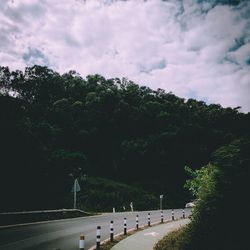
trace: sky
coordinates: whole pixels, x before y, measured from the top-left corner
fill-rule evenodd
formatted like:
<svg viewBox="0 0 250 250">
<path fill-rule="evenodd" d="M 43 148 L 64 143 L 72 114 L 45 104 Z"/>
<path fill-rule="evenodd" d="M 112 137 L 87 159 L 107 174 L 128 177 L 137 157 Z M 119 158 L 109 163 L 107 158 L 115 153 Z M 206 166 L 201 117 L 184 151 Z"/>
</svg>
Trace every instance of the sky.
<svg viewBox="0 0 250 250">
<path fill-rule="evenodd" d="M 0 66 L 9 66 L 11 70 L 22 69 L 35 64 L 45 65 L 54 70 L 63 73 L 74 69 L 84 77 L 90 74 L 100 74 L 107 78 L 120 77 L 125 77 L 140 85 L 145 85 L 153 89 L 160 88 L 184 98 L 193 98 L 210 103 L 218 103 L 225 107 L 234 107 L 241 106 L 243 112 L 250 112 L 250 1 L 223 0 L 59 0 L 0 0 Z"/>
</svg>

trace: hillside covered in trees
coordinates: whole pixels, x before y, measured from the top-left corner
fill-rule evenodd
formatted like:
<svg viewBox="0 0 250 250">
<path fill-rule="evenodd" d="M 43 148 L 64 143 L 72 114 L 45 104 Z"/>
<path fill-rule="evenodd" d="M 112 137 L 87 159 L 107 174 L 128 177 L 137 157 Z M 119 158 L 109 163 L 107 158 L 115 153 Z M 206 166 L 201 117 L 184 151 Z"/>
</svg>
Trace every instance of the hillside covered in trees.
<svg viewBox="0 0 250 250">
<path fill-rule="evenodd" d="M 0 67 L 0 94 L 1 170 L 0 180 L 1 200 L 0 211 L 31 209 L 52 209 L 72 206 L 70 198 L 74 177 L 82 180 L 84 200 L 92 200 L 87 208 L 93 210 L 97 207 L 104 210 L 110 207 L 114 196 L 124 195 L 121 201 L 116 200 L 119 206 L 125 202 L 127 185 L 136 193 L 143 189 L 146 193 L 141 196 L 140 210 L 158 207 L 158 194 L 164 194 L 165 206 L 183 206 L 192 196 L 182 188 L 188 176 L 184 168 L 189 165 L 195 170 L 208 163 L 213 152 L 237 139 L 245 136 L 249 133 L 250 121 L 250 114 L 239 113 L 239 108 L 223 108 L 217 104 L 208 105 L 201 101 L 180 98 L 161 89 L 155 90 L 134 83 L 126 79 L 106 79 L 99 75 L 90 75 L 85 79 L 75 72 L 71 71 L 62 75 L 46 67 L 34 66 L 21 71 L 11 71 L 6 67 Z M 102 177 L 108 187 L 103 189 L 97 185 L 99 192 L 95 199 L 91 199 L 91 189 L 84 193 L 84 177 L 92 188 L 94 184 L 93 178 Z M 110 202 L 99 204 L 104 192 L 112 194 Z M 113 180 L 112 184 L 107 184 L 108 180 Z M 141 195 L 135 195 L 139 200 Z M 153 202 L 143 202 L 148 199 Z"/>
</svg>

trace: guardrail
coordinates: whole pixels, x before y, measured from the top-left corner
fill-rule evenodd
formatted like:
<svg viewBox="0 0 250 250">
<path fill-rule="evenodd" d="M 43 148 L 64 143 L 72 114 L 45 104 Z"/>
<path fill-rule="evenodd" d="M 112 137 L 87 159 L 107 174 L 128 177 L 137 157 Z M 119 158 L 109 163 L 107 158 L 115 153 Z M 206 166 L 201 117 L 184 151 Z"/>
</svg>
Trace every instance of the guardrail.
<svg viewBox="0 0 250 250">
<path fill-rule="evenodd" d="M 32 211 L 27 211 L 11 212 L 1 212 L 0 215 L 13 215 L 26 214 L 30 214 L 45 213 L 61 212 L 70 212 L 74 211 L 83 212 L 87 214 L 88 213 L 78 209 L 58 209 L 56 210 L 46 210 L 36 211 L 38 210 Z"/>
<path fill-rule="evenodd" d="M 52 210 L 30 211 L 8 212 L 1 212 L 0 215 L 0 226 L 9 226 L 19 224 L 32 223 L 36 222 L 51 221 L 61 219 L 66 219 L 70 218 L 81 217 L 91 215 L 91 214 L 78 209 L 58 209 L 56 210 Z"/>
</svg>

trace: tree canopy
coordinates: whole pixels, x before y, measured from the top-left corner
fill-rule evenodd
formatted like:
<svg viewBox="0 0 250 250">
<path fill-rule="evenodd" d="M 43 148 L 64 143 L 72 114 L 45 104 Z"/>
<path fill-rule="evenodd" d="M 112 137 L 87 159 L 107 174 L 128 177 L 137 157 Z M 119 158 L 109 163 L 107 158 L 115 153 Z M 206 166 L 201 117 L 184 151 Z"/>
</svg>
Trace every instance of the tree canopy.
<svg viewBox="0 0 250 250">
<path fill-rule="evenodd" d="M 23 71 L 10 71 L 8 67 L 0 67 L 0 78 L 1 152 L 2 164 L 1 182 L 3 195 L 0 210 L 6 210 L 34 208 L 55 208 L 67 206 L 64 196 L 69 193 L 74 178 L 85 175 L 96 176 L 124 182 L 130 185 L 137 186 L 156 194 L 166 194 L 168 206 L 181 206 L 192 197 L 187 192 L 182 190 L 187 176 L 183 166 L 192 166 L 193 171 L 209 162 L 211 153 L 220 147 L 227 144 L 236 139 L 247 134 L 250 126 L 250 114 L 239 113 L 239 107 L 233 108 L 224 108 L 217 104 L 209 105 L 203 102 L 192 99 L 185 100 L 161 89 L 153 90 L 144 86 L 140 86 L 126 78 L 120 79 L 116 78 L 106 79 L 100 75 L 91 75 L 84 78 L 74 71 L 70 71 L 64 74 L 60 74 L 48 68 L 36 65 L 27 68 Z"/>
</svg>

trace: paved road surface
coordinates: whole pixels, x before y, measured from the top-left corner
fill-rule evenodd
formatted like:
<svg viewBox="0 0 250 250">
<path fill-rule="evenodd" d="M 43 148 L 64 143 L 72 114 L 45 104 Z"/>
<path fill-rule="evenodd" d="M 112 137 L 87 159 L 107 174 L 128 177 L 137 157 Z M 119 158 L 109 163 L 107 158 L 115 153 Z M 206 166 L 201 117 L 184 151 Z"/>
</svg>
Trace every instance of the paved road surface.
<svg viewBox="0 0 250 250">
<path fill-rule="evenodd" d="M 19 250 L 23 249 L 28 250 L 53 250 L 57 249 L 64 250 L 75 250 L 79 249 L 79 239 L 80 235 L 85 235 L 85 248 L 87 249 L 94 245 L 95 245 L 96 231 L 97 226 L 101 226 L 101 241 L 109 237 L 109 229 L 110 221 L 114 220 L 114 233 L 116 234 L 123 231 L 123 218 L 127 217 L 127 227 L 128 229 L 136 227 L 135 226 L 136 213 L 139 215 L 139 224 L 143 225 L 147 224 L 147 217 L 148 211 L 142 212 L 128 212 L 111 214 L 112 213 L 95 216 L 52 222 L 31 225 L 19 226 L 7 228 L 0 228 L 0 250 Z M 151 214 L 151 224 L 160 220 L 160 211 L 149 211 Z M 164 210 L 164 220 L 171 220 L 171 210 Z M 175 216 L 179 218 L 182 216 L 182 209 L 175 209 Z M 190 215 L 190 209 L 186 209 L 186 215 Z"/>
</svg>

